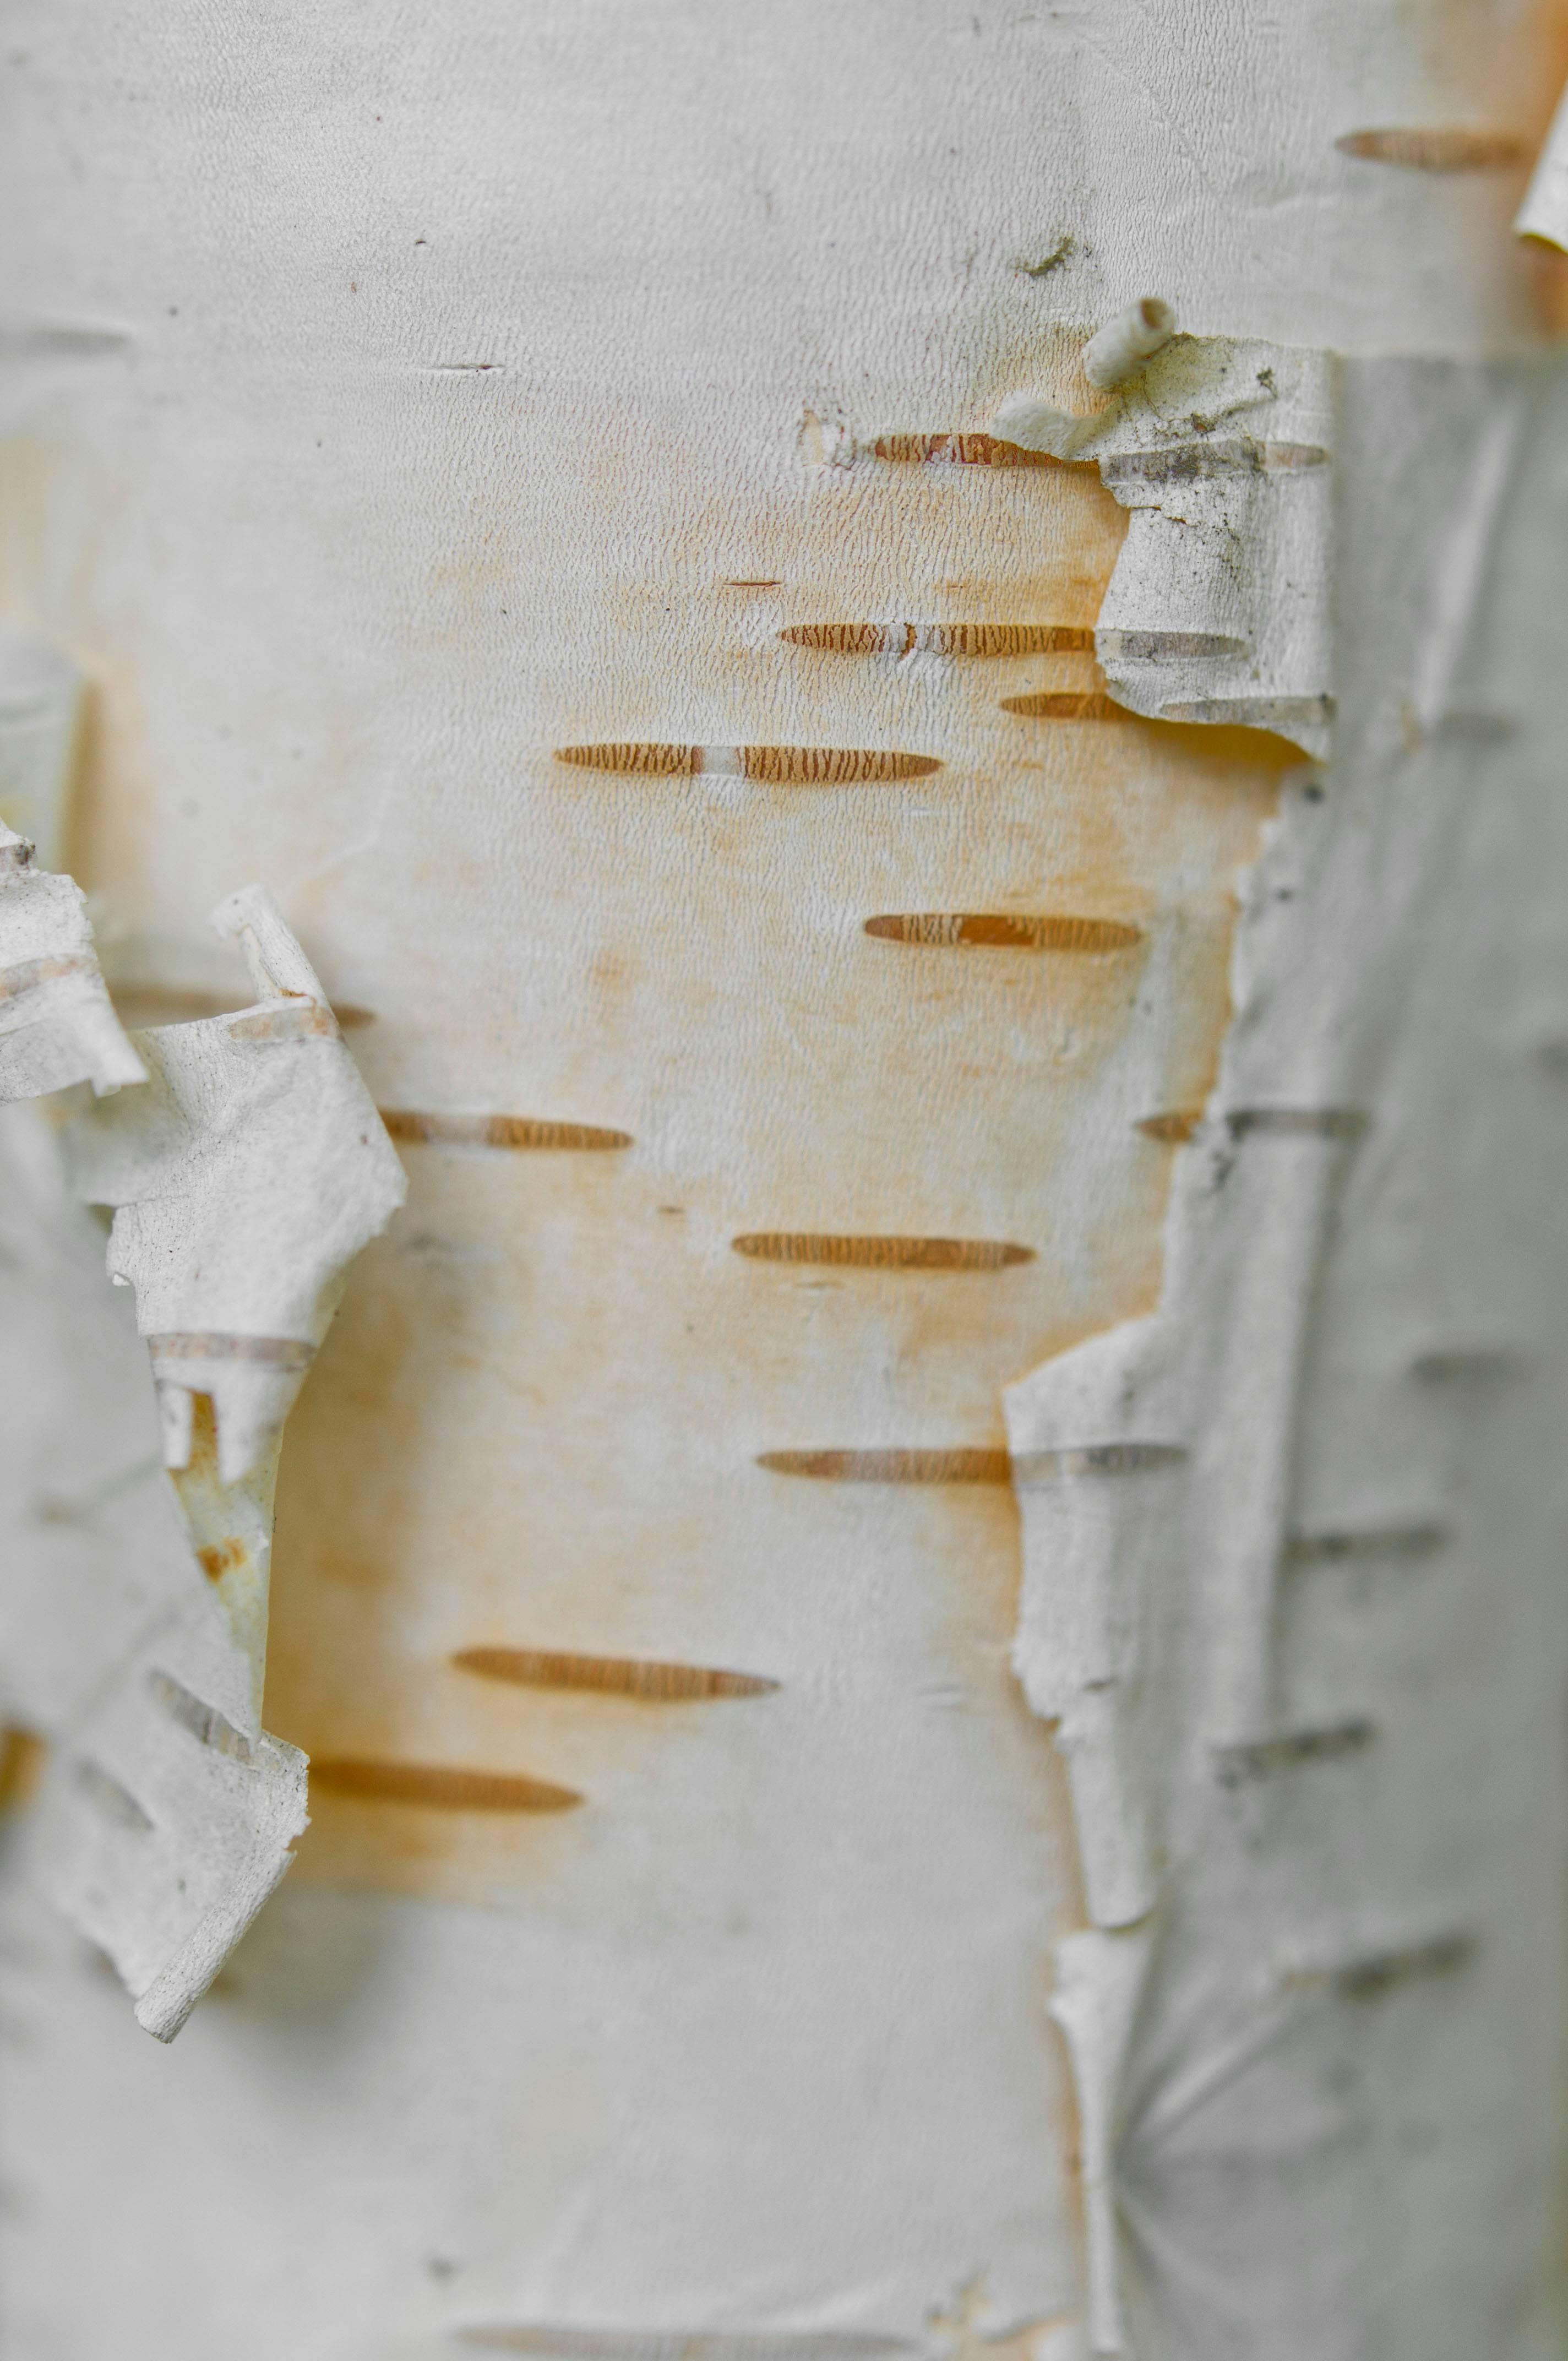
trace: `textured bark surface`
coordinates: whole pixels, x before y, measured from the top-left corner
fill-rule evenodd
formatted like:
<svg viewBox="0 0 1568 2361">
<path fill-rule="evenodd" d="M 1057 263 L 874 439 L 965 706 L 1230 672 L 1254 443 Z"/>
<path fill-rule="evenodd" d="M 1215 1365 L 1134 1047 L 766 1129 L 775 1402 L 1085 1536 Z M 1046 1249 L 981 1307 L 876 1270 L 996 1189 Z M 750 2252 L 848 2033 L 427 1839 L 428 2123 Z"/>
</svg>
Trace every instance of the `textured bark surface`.
<svg viewBox="0 0 1568 2361">
<path fill-rule="evenodd" d="M 1364 361 L 1341 371 L 1336 756 L 1323 779 L 1291 788 L 1249 888 L 1235 958 L 1235 1014 L 1207 1118 L 1179 1157 L 1160 1312 L 1058 1357 L 1009 1394 L 1027 1539 L 1018 1669 L 1068 1752 L 1094 1929 L 1062 1944 L 1058 2008 L 1076 2050 L 1091 2172 L 1094 2315 L 1104 2345 L 1161 2354 L 1555 2353 L 1563 1842 L 1562 1537 L 1568 1510 L 1550 1438 L 1563 1430 L 1568 1239 L 1553 1184 L 1568 954 L 1563 922 L 1557 639 L 1568 471 L 1568 379 L 1553 368 Z"/>
<path fill-rule="evenodd" d="M 1544 2353 L 1555 2126 L 1561 1641 L 1544 1582 L 1557 1317 L 1549 1196 L 1521 1179 L 1517 1250 L 1475 1246 L 1497 1174 L 1549 1170 L 1558 995 L 1549 865 L 1555 511 L 1503 489 L 1549 480 L 1553 391 L 1495 480 L 1519 604 L 1505 659 L 1437 596 L 1490 415 L 1528 397 L 1480 361 L 1538 337 L 1552 258 L 1509 232 L 1568 58 L 1544 11 L 1318 0 L 1267 26 L 1241 3 L 996 12 L 926 0 L 774 10 L 659 4 L 118 15 L 73 0 L 17 9 L 0 423 L 0 810 L 18 827 L 87 685 L 65 849 L 126 1023 L 214 1022 L 247 996 L 203 914 L 251 877 L 278 895 L 407 1163 L 409 1206 L 365 1255 L 291 1421 L 278 1510 L 266 1721 L 312 1759 L 311 1826 L 293 1872 L 170 2052 L 145 2040 L 97 1966 L 16 1874 L 5 1883 L 6 2357 L 369 2361 L 487 2348 L 619 2361 L 998 2352 L 1067 2361 L 1124 2333 L 1163 2356 Z M 1140 1318 L 1171 1333 L 1188 1232 L 1226 1165 L 1213 1256 L 1245 1334 L 1206 1295 L 1170 1424 L 1084 1427 L 1040 1366 Z M 6 1435 L 8 1545 L 38 1568 L 48 1505 L 159 1448 L 138 1351 L 124 1326 L 112 1421 L 46 1423 L 70 1479 L 34 1489 L 24 1419 Z M 1072 1697 L 1121 1673 L 1145 1591 L 1177 1621 L 1179 1678 L 1135 1699 L 1097 1849 Z M 1271 850 L 1322 923 L 1233 977 L 1235 894 L 1285 795 Z M 1099 1504 L 1126 1592 L 1098 1669 L 1049 1623 Z M 1183 335 L 1124 397 L 1082 379 L 1089 335 L 1141 294 L 1168 299 Z M 1014 395 L 1118 418 L 1069 466 L 999 439 Z M 112 1599 L 167 1542 L 152 1506 L 70 1546 Z M 1241 1082 L 1231 1006 L 1277 972 L 1281 1071 Z M 1329 462 L 1354 486 L 1336 682 L 1325 679 Z M 1300 995 L 1350 1011 L 1333 1075 L 1290 1068 Z M 1331 419 L 1333 351 L 1457 355 L 1456 377 L 1365 366 Z M 1323 801 L 1299 776 L 1337 691 L 1352 719 Z M 1351 1139 L 1238 1119 L 1345 1107 L 1373 1126 Z M 57 1250 L 94 1334 L 86 1215 Z M 1437 863 L 1398 831 L 1428 807 L 1454 829 Z M 1322 1334 L 1296 1333 L 1321 1235 Z M 1388 1277 L 1388 1223 L 1431 1260 Z M 1468 1105 L 1484 1035 L 1502 1097 Z M 1378 1729 L 1288 1761 L 1295 1735 Z M 1107 1464 L 1124 1443 L 1191 1456 Z"/>
</svg>

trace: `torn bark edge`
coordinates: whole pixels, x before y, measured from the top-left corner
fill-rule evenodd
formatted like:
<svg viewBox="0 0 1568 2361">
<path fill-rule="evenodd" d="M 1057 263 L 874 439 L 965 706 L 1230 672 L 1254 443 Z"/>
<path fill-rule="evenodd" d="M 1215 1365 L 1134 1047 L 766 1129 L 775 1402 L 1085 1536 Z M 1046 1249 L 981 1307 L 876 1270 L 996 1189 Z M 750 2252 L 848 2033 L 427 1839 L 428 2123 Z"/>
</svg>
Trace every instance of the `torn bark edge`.
<svg viewBox="0 0 1568 2361">
<path fill-rule="evenodd" d="M 1159 1847 L 1151 1807 L 1149 1755 L 1154 1746 L 1146 1671 L 1145 1605 L 1151 1564 L 1179 1526 L 1179 1497 L 1190 1478 L 1185 1447 L 1143 1437 L 1172 1357 L 1172 1326 L 1160 1313 L 1117 1326 L 1043 1365 L 1006 1391 L 1005 1405 L 1025 1561 L 1013 1664 L 1033 1710 L 1052 1722 L 1068 1776 L 1091 1925 L 1055 1944 L 1056 1987 L 1048 2009 L 1067 2039 L 1078 2103 L 1090 2344 L 1096 2356 L 1126 2350 L 1116 2169 L 1127 2059 L 1149 1960 L 1159 1878 Z"/>
<path fill-rule="evenodd" d="M 385 1149 L 383 1183 L 356 1243 L 318 1290 L 305 1335 L 190 1328 L 188 1323 L 144 1331 L 150 1350 L 164 1433 L 166 1467 L 175 1474 L 190 1466 L 194 1400 L 205 1394 L 214 1408 L 221 1480 L 235 1486 L 280 1444 L 283 1428 L 309 1367 L 335 1312 L 354 1255 L 384 1226 L 406 1196 L 406 1179 L 384 1126 L 367 1096 L 362 1116 Z M 216 1030 L 257 1055 L 293 1042 L 338 1042 L 341 1037 L 324 989 L 267 888 L 254 884 L 229 895 L 211 912 L 211 924 L 220 939 L 238 942 L 258 998 L 256 1005 L 231 1017 L 204 1018 L 154 1029 L 146 1039 L 166 1045 L 159 1056 L 173 1055 L 182 1039 Z M 111 1271 L 127 1197 L 110 1196 L 117 1210 L 110 1246 Z M 364 1097 L 363 1083 L 348 1060 L 356 1093 Z M 147 1315 L 138 1290 L 138 1327 Z"/>
<path fill-rule="evenodd" d="M 1148 719 L 1257 727 L 1290 740 L 1313 760 L 1327 757 L 1333 713 L 1328 604 L 1332 551 L 1332 355 L 1315 348 L 1283 346 L 1250 338 L 1173 336 L 1168 332 L 1132 368 L 1096 380 L 1113 388 L 1103 408 L 1076 416 L 1027 391 L 1009 396 L 990 423 L 992 436 L 1060 461 L 1097 463 L 1102 483 L 1129 515 L 1129 528 L 1105 591 L 1095 635 L 1096 652 L 1116 703 Z M 1127 324 L 1115 322 L 1086 348 L 1084 368 L 1102 340 Z"/>
<path fill-rule="evenodd" d="M 305 1806 L 307 1759 L 299 1750 L 263 1734 L 261 1747 L 276 1755 L 280 1767 L 293 1772 L 298 1783 L 297 1812 L 277 1852 L 256 1850 L 249 1857 L 231 1895 L 211 1906 L 175 1953 L 136 2000 L 134 2012 L 138 2025 L 165 2045 L 174 2039 L 295 1859 L 289 1841 L 310 1826 Z"/>
<path fill-rule="evenodd" d="M 1090 2293 L 1095 2353 L 1124 2352 L 1123 2272 L 1115 2176 L 1128 2059 L 1166 1873 L 1169 1784 L 1195 1740 L 1263 1729 L 1269 1597 L 1258 1594 L 1255 1567 L 1277 1565 L 1289 1400 L 1295 1388 L 1307 1284 L 1300 1266 L 1318 1251 L 1330 1164 L 1361 1136 L 1344 1109 L 1225 1109 L 1247 1070 L 1245 1039 L 1280 966 L 1281 884 L 1300 885 L 1299 819 L 1287 806 L 1240 882 L 1240 913 L 1231 964 L 1233 1010 L 1214 1092 L 1174 1181 L 1165 1224 L 1161 1309 L 1107 1329 L 1047 1361 L 1005 1390 L 1004 1406 L 1024 1538 L 1024 1574 L 1013 1664 L 1033 1710 L 1052 1722 L 1068 1771 L 1091 1927 L 1056 1946 L 1060 1986 L 1050 2009 L 1069 2039 L 1082 2127 Z M 1197 1518 L 1213 1536 L 1197 1610 L 1207 1639 L 1178 1701 L 1157 1678 L 1174 1642 L 1168 1624 Z M 1209 1396 L 1243 1406 L 1221 1423 L 1245 1472 L 1219 1518 L 1201 1443 L 1213 1417 L 1192 1412 Z M 1255 1137 L 1272 1159 L 1266 1184 L 1238 1200 L 1233 1169 L 1241 1139 Z"/>
<path fill-rule="evenodd" d="M 238 1527 L 251 1543 L 236 1568 L 223 1568 L 226 1642 L 248 1666 L 249 1729 L 240 1733 L 216 1708 L 211 1717 L 229 1737 L 248 1741 L 241 1752 L 177 1715 L 204 1745 L 242 1763 L 244 1776 L 227 1828 L 205 1827 L 198 1767 L 172 1781 L 172 1811 L 161 1819 L 166 1876 L 129 1864 L 113 1896 L 76 1872 L 46 1881 L 57 1908 L 132 1973 L 126 1979 L 138 2024 L 163 2043 L 174 2038 L 293 1861 L 292 1841 L 308 1825 L 305 1754 L 260 1730 L 272 1490 L 284 1420 L 339 1301 L 354 1253 L 389 1220 L 406 1192 L 401 1168 L 350 1060 L 345 1069 L 365 1108 L 349 1127 L 381 1130 L 386 1161 L 364 1225 L 316 1292 L 312 1338 L 185 1331 L 147 1336 L 170 1466 L 190 1543 L 226 1546 Z M 218 935 L 239 942 L 260 1001 L 254 1010 L 159 1030 L 189 1038 L 227 1030 L 246 1055 L 251 1043 L 337 1041 L 337 1032 L 323 986 L 265 887 L 252 886 L 232 895 L 212 914 Z M 204 1477 L 192 1467 L 193 1411 L 198 1395 L 213 1403 L 214 1465 Z M 196 1917 L 181 1937 L 177 1903 L 186 1889 L 182 1865 L 205 1855 L 206 1866 L 192 1901 Z M 148 1953 L 156 1960 L 166 1911 L 175 1949 L 143 1986 Z M 219 1400 L 238 1415 L 240 1433 L 225 1438 Z M 243 1492 L 245 1514 L 236 1520 L 232 1507 Z M 119 1686 L 137 1679 L 133 1661 Z"/>
<path fill-rule="evenodd" d="M 210 923 L 220 939 L 238 942 L 259 1002 L 304 998 L 329 1007 L 328 997 L 308 959 L 283 917 L 272 893 L 261 884 L 241 888 L 220 902 L 210 914 Z"/>
<path fill-rule="evenodd" d="M 1232 1009 L 1214 1090 L 1174 1180 L 1165 1222 L 1161 1306 L 1055 1356 L 1004 1390 L 1004 1407 L 1025 1549 L 1014 1667 L 1033 1709 L 1052 1723 L 1068 1773 L 1091 1926 L 1054 1947 L 1058 1985 L 1049 2009 L 1068 2039 L 1080 2108 L 1091 2346 L 1096 2355 L 1126 2350 L 1123 2292 L 1126 2265 L 1115 2184 L 1127 2069 L 1164 1880 L 1163 1773 L 1191 1739 L 1156 1677 L 1195 1490 L 1203 1490 L 1191 1418 L 1193 1384 L 1234 1378 L 1226 1355 L 1210 1370 L 1202 1308 L 1235 1257 L 1272 1298 L 1286 1247 L 1319 1237 L 1323 1155 L 1360 1134 L 1342 1120 L 1272 1109 L 1225 1115 L 1247 1062 L 1240 1049 L 1272 980 L 1276 889 L 1297 884 L 1299 819 L 1288 804 L 1266 830 L 1256 858 L 1238 881 L 1238 924 L 1231 958 Z M 1206 1675 L 1209 1693 L 1190 1701 L 1203 1724 L 1255 1726 L 1259 1612 L 1245 1580 L 1257 1526 L 1277 1514 L 1279 1470 L 1266 1452 L 1242 1488 L 1241 1533 L 1223 1556 L 1242 1634 Z M 1225 1222 L 1223 1266 L 1212 1265 L 1215 1194 L 1245 1137 L 1254 1133 L 1291 1151 L 1285 1189 L 1272 1171 L 1255 1222 Z M 1258 1408 L 1266 1428 L 1281 1426 L 1277 1397 L 1294 1384 L 1299 1321 L 1287 1304 Z M 1258 1346 L 1255 1302 L 1226 1283 L 1216 1316 L 1236 1314 L 1248 1354 Z"/>
</svg>

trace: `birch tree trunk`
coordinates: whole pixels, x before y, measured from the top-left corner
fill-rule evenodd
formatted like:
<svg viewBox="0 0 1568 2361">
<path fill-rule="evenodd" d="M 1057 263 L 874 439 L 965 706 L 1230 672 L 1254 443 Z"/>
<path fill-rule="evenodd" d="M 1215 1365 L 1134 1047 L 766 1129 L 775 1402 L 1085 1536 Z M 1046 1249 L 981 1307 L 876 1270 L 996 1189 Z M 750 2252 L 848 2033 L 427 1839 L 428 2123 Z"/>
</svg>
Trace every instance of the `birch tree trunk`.
<svg viewBox="0 0 1568 2361">
<path fill-rule="evenodd" d="M 1564 1215 L 1568 454 L 1556 148 L 1513 229 L 1568 66 L 1568 18 L 1520 0 L 1303 0 L 1276 21 L 1236 0 L 769 7 L 673 0 L 139 8 L 13 0 L 0 381 L 0 817 L 82 885 L 126 1046 L 5 1071 L 0 1153 L 6 1401 L 0 1699 L 13 1726 L 4 1872 L 3 2361 L 432 2361 L 466 2349 L 570 2360 L 1541 2361 L 1560 2350 L 1568 1230 Z M 151 1312 L 172 1271 L 239 1309 Z"/>
</svg>

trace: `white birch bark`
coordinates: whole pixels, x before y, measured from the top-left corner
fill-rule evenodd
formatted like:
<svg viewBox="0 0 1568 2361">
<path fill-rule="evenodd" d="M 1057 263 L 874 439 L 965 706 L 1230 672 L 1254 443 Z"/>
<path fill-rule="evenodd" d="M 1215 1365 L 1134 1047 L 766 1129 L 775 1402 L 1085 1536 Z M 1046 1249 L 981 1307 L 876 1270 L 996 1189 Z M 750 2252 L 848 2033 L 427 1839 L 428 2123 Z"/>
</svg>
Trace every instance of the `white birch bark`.
<svg viewBox="0 0 1568 2361">
<path fill-rule="evenodd" d="M 1554 1575 L 1564 1257 L 1553 1176 L 1565 1005 L 1555 814 L 1563 392 L 1538 342 L 1545 248 L 1511 234 L 1563 66 L 1544 16 L 1315 0 L 1266 23 L 1238 0 L 1002 11 L 929 0 L 750 10 L 695 0 L 137 13 L 20 0 L 0 361 L 0 813 L 87 888 L 104 973 L 151 1077 L 74 1119 L 80 1184 L 108 1201 L 169 1416 L 42 1115 L 7 1114 L 6 1711 L 54 1749 L 44 1804 L 17 1803 L 5 1851 L 0 2348 L 22 2361 L 404 2361 L 489 2349 L 584 2361 L 931 2361 L 1541 2356 L 1555 2348 L 1563 1639 Z M 95 1953 L 37 1894 L 70 1861 L 48 1797 L 104 1803 L 184 1746 L 222 1806 L 245 1765 L 169 1708 L 176 1689 L 278 1760 L 277 1810 L 197 1845 L 229 1916 L 192 1908 L 174 2015 L 217 1978 L 172 2049 L 147 2040 Z M 264 1244 L 244 1154 L 188 1220 L 182 1159 L 286 1071 L 298 1137 L 378 1104 L 406 1157 L 411 1202 L 358 1261 L 330 1340 L 331 1272 L 391 1208 L 384 1148 L 345 1224 L 302 1166 L 296 1265 Z M 250 1008 L 203 914 L 255 878 L 299 939 Z M 1089 342 L 1141 297 L 1170 305 L 1176 337 L 1111 386 Z M 999 439 L 1020 408 L 1102 422 L 1064 465 Z M 321 1347 L 313 1365 L 166 1348 L 227 1334 Z M 307 1756 L 312 1828 L 233 1960 L 221 1955 L 294 1840 Z M 105 1665 L 115 1726 L 73 1773 Z"/>
</svg>

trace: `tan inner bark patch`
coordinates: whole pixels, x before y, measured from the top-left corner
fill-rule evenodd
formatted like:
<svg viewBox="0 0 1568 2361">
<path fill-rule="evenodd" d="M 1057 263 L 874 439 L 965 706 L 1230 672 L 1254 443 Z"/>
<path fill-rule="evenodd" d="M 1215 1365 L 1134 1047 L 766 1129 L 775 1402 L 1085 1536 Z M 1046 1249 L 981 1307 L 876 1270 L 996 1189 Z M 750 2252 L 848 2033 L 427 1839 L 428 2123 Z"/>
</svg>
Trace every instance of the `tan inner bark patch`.
<svg viewBox="0 0 1568 2361">
<path fill-rule="evenodd" d="M 1270 741 L 1152 728 L 1039 730 L 998 709 L 1007 695 L 1093 692 L 1092 624 L 1126 522 L 1095 474 L 1014 456 L 862 470 L 851 500 L 828 468 L 737 483 L 686 444 L 620 466 L 609 437 L 573 477 L 578 550 L 617 549 L 645 481 L 681 486 L 625 568 L 598 558 L 590 592 L 511 567 L 503 598 L 538 660 L 507 673 L 507 758 L 486 786 L 484 731 L 465 747 L 464 799 L 488 793 L 505 833 L 416 829 L 346 878 L 444 917 L 407 927 L 394 964 L 355 951 L 356 996 L 378 1011 L 361 1052 L 401 1139 L 519 1148 L 590 1145 L 574 1114 L 604 1109 L 635 1153 L 411 1156 L 411 1205 L 365 1257 L 291 1423 L 280 1481 L 267 1724 L 323 1762 L 441 1767 L 541 1781 L 590 1798 L 590 1810 L 546 1816 L 368 1802 L 320 1779 L 294 1878 L 565 1913 L 631 1910 L 696 1843 L 716 1899 L 735 1884 L 758 1814 L 824 1808 L 797 1791 L 804 1746 L 853 1846 L 896 1859 L 909 1815 L 959 1794 L 967 1810 L 1051 1828 L 1052 1877 L 1072 1881 L 1060 1771 L 1006 1672 L 1018 1567 L 999 1389 L 1050 1348 L 1153 1301 L 1168 1166 L 1132 1128 L 1139 1115 L 1201 1097 L 1224 1017 L 1231 882 L 1272 804 L 1278 767 Z M 539 1655 L 763 1667 L 783 1685 L 762 1712 L 642 1714 L 611 1689 L 475 1679 L 449 1663 L 482 1633 L 521 1634 Z M 674 748 L 641 776 L 679 788 L 698 747 L 906 751 L 940 768 L 803 796 L 789 777 L 752 777 L 747 799 L 626 792 L 640 772 L 556 763 L 554 747 Z M 1137 957 L 942 956 L 864 937 L 878 910 L 998 915 L 1011 943 L 1042 914 L 1090 912 Z M 901 1711 L 931 1712 L 930 1795 L 885 1799 L 856 1769 L 865 1702 L 813 1703 L 828 1661 L 883 1665 Z M 1181 880 L 1157 1067 L 1077 1180 L 1085 1117 L 1133 1025 L 1148 934 Z M 968 652 L 927 672 L 781 643 L 779 631 L 867 614 L 913 617 Z M 756 1460 L 797 1437 L 869 1457 L 862 1477 L 789 1484 Z M 890 1260 L 884 1240 L 1035 1246 L 1035 1258 L 981 1268 Z M 730 1249 L 752 1235 L 857 1240 L 872 1259 L 773 1261 Z M 342 875 L 299 913 L 332 966 Z M 973 1720 L 921 1703 L 928 1689 L 973 1700 Z M 1047 1218 L 1067 1175 L 1084 1212 Z M 496 1117 L 441 1112 L 511 1105 L 563 1112 Z M 725 1799 L 693 1826 L 692 1793 Z"/>
</svg>

